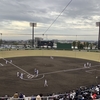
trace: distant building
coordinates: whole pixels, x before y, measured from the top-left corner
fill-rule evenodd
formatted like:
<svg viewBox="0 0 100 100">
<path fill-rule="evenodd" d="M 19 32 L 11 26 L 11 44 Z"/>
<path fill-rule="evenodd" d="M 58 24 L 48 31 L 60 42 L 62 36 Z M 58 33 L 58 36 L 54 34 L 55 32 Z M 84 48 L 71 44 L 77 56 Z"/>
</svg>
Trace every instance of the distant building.
<svg viewBox="0 0 100 100">
<path fill-rule="evenodd" d="M 39 40 L 40 41 L 43 41 L 43 38 L 39 37 L 35 37 L 35 47 L 39 46 L 38 45 Z"/>
</svg>

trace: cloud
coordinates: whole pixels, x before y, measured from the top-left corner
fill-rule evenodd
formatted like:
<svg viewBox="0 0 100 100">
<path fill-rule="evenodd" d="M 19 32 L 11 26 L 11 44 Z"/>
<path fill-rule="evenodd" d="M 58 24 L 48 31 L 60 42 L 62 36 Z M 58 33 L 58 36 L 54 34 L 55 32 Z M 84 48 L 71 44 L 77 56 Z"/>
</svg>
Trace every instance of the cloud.
<svg viewBox="0 0 100 100">
<path fill-rule="evenodd" d="M 36 34 L 43 34 L 52 23 L 66 6 L 70 0 L 34 0 L 9 0 L 11 1 L 5 0 L 1 0 L 0 3 L 0 18 L 1 24 L 0 22 L 1 31 L 3 34 L 8 33 L 13 33 L 13 34 L 17 33 L 21 34 L 25 33 L 26 34 L 30 34 L 31 32 L 31 28 L 29 25 L 30 22 L 34 22 L 37 23 L 37 27 L 35 29 Z M 56 33 L 63 34 L 73 34 L 71 35 L 78 34 L 76 35 L 81 34 L 98 34 L 98 30 L 95 24 L 97 22 L 100 20 L 99 12 L 100 10 L 100 0 L 73 0 L 72 2 L 61 15 L 55 22 L 52 26 L 46 33 L 47 34 L 58 34 Z M 51 37 L 53 40 L 53 38 L 62 39 L 65 37 L 61 38 L 61 36 L 48 36 Z M 7 38 L 8 37 L 4 38 L 7 39 Z M 12 36 L 11 39 L 13 39 Z M 26 36 L 25 39 L 27 38 Z M 94 39 L 96 39 L 95 37 Z"/>
</svg>

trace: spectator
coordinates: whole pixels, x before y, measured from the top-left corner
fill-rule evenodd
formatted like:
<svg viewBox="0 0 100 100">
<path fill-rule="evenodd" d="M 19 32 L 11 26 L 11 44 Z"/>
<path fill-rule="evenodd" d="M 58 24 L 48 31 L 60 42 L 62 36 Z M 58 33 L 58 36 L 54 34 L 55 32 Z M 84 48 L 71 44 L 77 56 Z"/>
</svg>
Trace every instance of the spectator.
<svg viewBox="0 0 100 100">
<path fill-rule="evenodd" d="M 14 96 L 12 97 L 17 98 L 19 97 L 18 92 L 15 92 Z"/>
<path fill-rule="evenodd" d="M 92 94 L 92 99 L 95 100 L 97 96 L 97 94 L 95 93 Z"/>
<path fill-rule="evenodd" d="M 23 94 L 21 92 L 19 95 L 19 98 L 21 98 L 21 100 L 24 100 Z"/>
<path fill-rule="evenodd" d="M 32 94 L 31 100 L 36 100 L 34 96 Z"/>
<path fill-rule="evenodd" d="M 41 100 L 41 99 L 40 95 L 37 95 L 36 100 Z"/>
<path fill-rule="evenodd" d="M 95 89 L 97 93 L 98 95 L 99 93 L 99 87 L 97 85 Z"/>
</svg>

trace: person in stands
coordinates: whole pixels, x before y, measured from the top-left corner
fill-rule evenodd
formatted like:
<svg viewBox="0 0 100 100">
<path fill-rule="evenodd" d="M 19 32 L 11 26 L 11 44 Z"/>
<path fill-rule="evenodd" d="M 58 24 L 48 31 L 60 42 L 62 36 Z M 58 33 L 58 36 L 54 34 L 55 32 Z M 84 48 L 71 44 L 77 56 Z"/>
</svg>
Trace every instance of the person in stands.
<svg viewBox="0 0 100 100">
<path fill-rule="evenodd" d="M 20 93 L 19 96 L 20 99 L 21 97 L 21 100 L 24 100 L 24 97 L 22 93 Z"/>
<path fill-rule="evenodd" d="M 36 100 L 41 100 L 41 99 L 40 95 L 37 95 L 36 98 Z"/>
<path fill-rule="evenodd" d="M 18 98 L 19 97 L 18 92 L 15 92 L 13 98 Z"/>
</svg>

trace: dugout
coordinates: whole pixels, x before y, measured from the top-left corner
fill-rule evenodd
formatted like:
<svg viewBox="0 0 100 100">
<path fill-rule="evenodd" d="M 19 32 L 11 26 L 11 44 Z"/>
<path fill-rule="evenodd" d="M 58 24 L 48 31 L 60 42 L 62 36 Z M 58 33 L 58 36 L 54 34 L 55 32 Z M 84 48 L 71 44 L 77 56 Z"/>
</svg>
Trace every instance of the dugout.
<svg viewBox="0 0 100 100">
<path fill-rule="evenodd" d="M 72 43 L 57 43 L 57 49 L 62 50 L 71 50 L 72 48 Z"/>
</svg>

